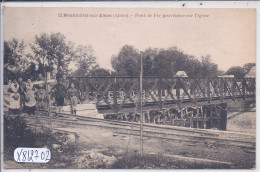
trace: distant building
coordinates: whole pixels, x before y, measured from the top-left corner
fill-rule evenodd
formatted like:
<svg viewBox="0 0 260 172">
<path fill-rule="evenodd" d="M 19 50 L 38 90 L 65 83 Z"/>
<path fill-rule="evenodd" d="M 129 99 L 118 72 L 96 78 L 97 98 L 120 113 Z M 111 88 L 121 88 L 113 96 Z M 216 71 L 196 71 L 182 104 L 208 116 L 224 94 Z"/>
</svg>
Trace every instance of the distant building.
<svg viewBox="0 0 260 172">
<path fill-rule="evenodd" d="M 176 77 L 188 77 L 188 76 L 185 71 L 178 71 L 175 76 Z"/>
<path fill-rule="evenodd" d="M 244 77 L 245 78 L 256 78 L 256 66 L 253 66 L 249 71 Z"/>
</svg>

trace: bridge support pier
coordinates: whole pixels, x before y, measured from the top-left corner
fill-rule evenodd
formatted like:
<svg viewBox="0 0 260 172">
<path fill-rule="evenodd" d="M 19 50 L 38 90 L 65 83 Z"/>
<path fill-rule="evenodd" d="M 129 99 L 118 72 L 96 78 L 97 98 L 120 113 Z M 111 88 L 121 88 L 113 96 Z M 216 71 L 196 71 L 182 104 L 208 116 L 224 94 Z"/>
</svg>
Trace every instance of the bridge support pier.
<svg viewBox="0 0 260 172">
<path fill-rule="evenodd" d="M 213 104 L 200 106 L 190 107 L 173 108 L 158 110 L 143 110 L 143 119 L 144 123 L 164 124 L 169 125 L 180 126 L 184 127 L 197 128 L 206 129 L 215 128 L 221 130 L 226 130 L 227 126 L 227 103 L 223 103 L 219 104 Z M 126 112 L 124 113 L 118 113 L 108 114 L 104 115 L 106 119 L 112 119 L 133 122 L 140 122 L 141 118 L 139 113 L 133 112 Z"/>
</svg>

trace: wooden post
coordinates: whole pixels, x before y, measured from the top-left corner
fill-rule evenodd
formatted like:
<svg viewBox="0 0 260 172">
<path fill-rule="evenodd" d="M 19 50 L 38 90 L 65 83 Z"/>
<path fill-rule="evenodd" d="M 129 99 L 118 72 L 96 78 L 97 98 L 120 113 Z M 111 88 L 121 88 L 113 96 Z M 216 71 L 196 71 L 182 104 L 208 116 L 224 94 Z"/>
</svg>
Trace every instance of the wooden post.
<svg viewBox="0 0 260 172">
<path fill-rule="evenodd" d="M 221 108 L 220 111 L 220 130 L 226 130 L 227 124 L 227 109 L 225 108 Z"/>
<path fill-rule="evenodd" d="M 245 82 L 246 82 L 244 78 L 243 77 L 242 84 L 242 88 L 243 100 L 245 100 L 246 96 L 246 91 Z"/>
<path fill-rule="evenodd" d="M 196 128 L 199 128 L 199 113 L 197 113 L 196 116 Z"/>
<path fill-rule="evenodd" d="M 220 101 L 223 102 L 224 100 L 224 82 L 222 78 L 220 78 Z"/>
<path fill-rule="evenodd" d="M 207 118 L 208 120 L 207 115 L 207 110 L 205 113 L 203 106 L 202 107 L 203 121 L 203 128 L 206 129 L 207 127 Z M 205 109 L 206 111 L 206 108 Z"/>
<path fill-rule="evenodd" d="M 159 103 L 159 107 L 161 111 L 162 109 L 162 91 L 161 84 L 162 86 L 162 81 L 160 78 L 159 80 L 158 83 L 159 81 L 158 85 L 158 89 Z"/>
<path fill-rule="evenodd" d="M 140 65 L 141 63 L 140 76 L 140 119 L 141 117 L 140 124 L 140 151 L 142 157 L 143 155 L 143 104 L 142 100 L 143 84 L 143 57 L 142 57 L 143 55 L 141 51 L 141 61 Z"/>
<path fill-rule="evenodd" d="M 236 84 L 235 77 L 232 82 L 231 89 L 231 91 L 232 95 L 234 101 L 236 97 Z"/>
<path fill-rule="evenodd" d="M 209 105 L 211 102 L 211 96 L 210 83 L 209 79 L 207 79 L 207 97 Z"/>
<path fill-rule="evenodd" d="M 85 86 L 86 90 L 85 89 L 86 93 L 84 94 L 87 94 L 83 97 L 87 100 L 88 103 L 90 99 L 89 98 L 90 85 L 88 81 L 88 79 L 85 80 L 86 84 Z"/>
<path fill-rule="evenodd" d="M 48 107 L 47 105 L 48 110 L 47 108 L 48 113 L 49 125 L 50 130 L 52 128 L 51 119 L 51 105 L 50 90 L 50 86 L 47 81 L 50 80 L 50 76 L 46 70 L 45 72 L 45 86 L 47 97 Z"/>
<path fill-rule="evenodd" d="M 78 79 L 80 94 L 81 92 L 80 97 L 80 102 L 82 99 L 82 95 L 85 93 L 83 91 L 85 90 L 81 88 L 83 87 L 81 83 L 81 78 L 79 77 Z"/>
<path fill-rule="evenodd" d="M 210 112 L 210 123 L 212 129 L 213 120 L 212 115 L 212 113 L 213 109 L 211 103 L 210 106 L 210 110 L 209 108 Z"/>
<path fill-rule="evenodd" d="M 117 102 L 117 87 L 116 83 L 117 81 L 115 77 L 113 85 L 113 94 L 114 108 L 114 112 L 117 113 L 118 113 L 118 108 L 117 105 L 118 107 Z"/>
<path fill-rule="evenodd" d="M 178 100 L 177 101 L 178 108 L 180 109 L 181 105 L 180 91 L 180 80 L 178 79 L 176 86 L 176 95 Z"/>
<path fill-rule="evenodd" d="M 196 84 L 193 84 L 192 83 L 191 88 L 193 96 L 193 101 L 195 105 L 196 107 L 197 105 L 197 97 L 196 92 L 197 88 L 195 88 L 196 86 Z M 195 83 L 195 81 L 193 82 Z"/>
</svg>

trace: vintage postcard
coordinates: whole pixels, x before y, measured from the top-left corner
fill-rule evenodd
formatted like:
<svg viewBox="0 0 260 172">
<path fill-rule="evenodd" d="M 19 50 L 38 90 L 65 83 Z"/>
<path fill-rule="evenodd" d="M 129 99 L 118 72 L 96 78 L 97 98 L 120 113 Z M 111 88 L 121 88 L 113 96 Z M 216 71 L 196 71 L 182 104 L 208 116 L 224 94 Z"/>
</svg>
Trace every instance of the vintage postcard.
<svg viewBox="0 0 260 172">
<path fill-rule="evenodd" d="M 256 9 L 238 9 L 158 8 L 74 7 L 8 7 L 3 7 L 3 101 L 3 168 L 8 169 L 209 169 L 256 169 L 256 17 Z"/>
</svg>

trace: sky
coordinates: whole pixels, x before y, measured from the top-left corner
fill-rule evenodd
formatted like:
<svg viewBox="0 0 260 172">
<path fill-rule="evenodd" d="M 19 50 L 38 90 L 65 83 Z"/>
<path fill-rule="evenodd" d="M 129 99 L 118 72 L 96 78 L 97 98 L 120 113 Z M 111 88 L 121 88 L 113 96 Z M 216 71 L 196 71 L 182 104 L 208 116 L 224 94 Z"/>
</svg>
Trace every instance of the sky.
<svg viewBox="0 0 260 172">
<path fill-rule="evenodd" d="M 22 39 L 28 44 L 33 43 L 34 36 L 44 32 L 46 33 L 59 32 L 65 35 L 67 39 L 73 42 L 77 45 L 91 45 L 94 49 L 98 64 L 102 67 L 108 69 L 112 69 L 110 61 L 112 55 L 116 55 L 124 45 L 132 45 L 138 50 L 143 51 L 148 48 L 168 48 L 174 46 L 178 46 L 184 53 L 195 56 L 199 61 L 202 56 L 210 55 L 213 62 L 218 64 L 219 69 L 224 71 L 233 66 L 241 66 L 247 63 L 256 61 L 256 11 L 253 9 L 189 9 L 167 8 L 163 9 L 157 8 L 150 9 L 144 8 L 63 8 L 44 7 L 46 8 L 5 7 L 4 12 L 4 40 L 10 40 L 13 38 Z M 108 16 L 124 15 L 129 17 L 100 17 L 100 14 Z M 75 17 L 83 13 L 86 17 Z M 74 15 L 74 17 L 63 17 L 67 15 Z"/>
</svg>

